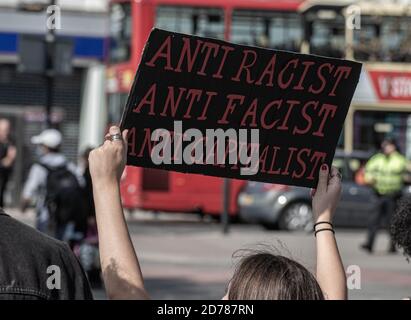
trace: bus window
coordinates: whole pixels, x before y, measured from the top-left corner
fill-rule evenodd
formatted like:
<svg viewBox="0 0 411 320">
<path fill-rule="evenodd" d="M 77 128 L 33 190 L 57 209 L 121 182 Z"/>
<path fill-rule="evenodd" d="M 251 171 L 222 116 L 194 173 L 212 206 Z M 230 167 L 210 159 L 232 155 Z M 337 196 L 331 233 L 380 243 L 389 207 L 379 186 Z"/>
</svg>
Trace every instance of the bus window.
<svg viewBox="0 0 411 320">
<path fill-rule="evenodd" d="M 214 8 L 187 7 L 177 6 L 158 6 L 156 13 L 156 27 L 170 31 L 189 34 L 219 39 L 224 39 L 224 12 L 222 9 Z"/>
<path fill-rule="evenodd" d="M 356 60 L 366 61 L 411 62 L 411 18 L 407 17 L 390 17 L 384 16 L 380 17 L 366 16 L 361 16 L 361 29 L 354 33 L 354 56 Z"/>
<path fill-rule="evenodd" d="M 110 62 L 113 63 L 125 62 L 129 60 L 131 55 L 131 33 L 132 29 L 131 10 L 131 3 L 127 2 L 123 3 L 113 3 L 110 8 L 110 50 L 109 54 Z"/>
<path fill-rule="evenodd" d="M 335 13 L 334 19 L 326 19 L 322 20 L 320 19 L 312 22 L 312 29 L 310 48 L 310 53 L 315 54 L 326 56 L 339 58 L 343 58 L 345 54 L 345 37 L 344 20 L 342 16 Z"/>
<path fill-rule="evenodd" d="M 364 151 L 379 150 L 381 141 L 386 137 L 393 138 L 396 142 L 398 149 L 409 157 L 411 156 L 411 114 L 406 112 L 368 111 L 356 111 L 354 114 L 354 149 L 357 150 L 366 150 Z"/>
<path fill-rule="evenodd" d="M 260 11 L 242 10 L 234 10 L 232 17 L 232 24 L 230 41 L 241 44 L 252 45 L 292 51 L 299 51 L 300 45 L 302 38 L 302 27 L 300 19 L 296 13 L 287 13 Z"/>
</svg>

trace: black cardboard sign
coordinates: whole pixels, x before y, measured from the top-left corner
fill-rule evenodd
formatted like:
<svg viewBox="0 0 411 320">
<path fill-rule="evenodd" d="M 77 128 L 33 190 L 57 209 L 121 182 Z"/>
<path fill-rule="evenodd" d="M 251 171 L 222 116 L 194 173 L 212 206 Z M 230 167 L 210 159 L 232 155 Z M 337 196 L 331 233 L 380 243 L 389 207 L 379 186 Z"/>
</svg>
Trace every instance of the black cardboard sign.
<svg viewBox="0 0 411 320">
<path fill-rule="evenodd" d="M 129 165 L 232 178 L 311 187 L 316 185 L 318 172 L 322 163 L 331 164 L 347 112 L 361 73 L 361 64 L 357 62 L 233 44 L 228 42 L 153 29 L 148 40 L 122 117 L 121 129 L 130 129 L 127 164 Z M 216 142 L 211 149 L 207 149 L 207 142 L 212 140 L 207 134 L 211 129 L 234 130 L 238 137 L 228 135 L 223 146 L 224 163 L 217 162 L 218 146 Z M 229 160 L 231 154 L 239 160 L 241 154 L 253 157 L 254 161 L 248 164 L 254 174 L 244 175 L 240 169 L 248 166 L 245 162 Z M 258 130 L 259 143 L 250 142 L 252 129 Z M 199 140 L 197 135 L 187 134 L 187 130 L 195 128 L 202 133 L 203 139 Z M 153 163 L 154 152 L 164 159 L 162 164 Z M 183 161 L 191 154 L 192 162 Z M 160 135 L 154 130 L 163 129 Z M 240 136 L 240 128 L 245 135 Z"/>
</svg>

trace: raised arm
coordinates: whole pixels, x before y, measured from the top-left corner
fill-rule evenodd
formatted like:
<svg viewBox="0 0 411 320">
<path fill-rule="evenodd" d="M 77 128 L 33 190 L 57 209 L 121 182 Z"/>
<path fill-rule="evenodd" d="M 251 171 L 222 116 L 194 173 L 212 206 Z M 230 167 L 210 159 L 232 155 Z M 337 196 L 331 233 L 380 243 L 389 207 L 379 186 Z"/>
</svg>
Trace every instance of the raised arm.
<svg viewBox="0 0 411 320">
<path fill-rule="evenodd" d="M 314 194 L 312 204 L 315 223 L 322 223 L 315 225 L 315 231 L 322 230 L 316 233 L 317 259 L 317 280 L 326 298 L 332 300 L 340 300 L 347 299 L 346 275 L 344 268 L 338 249 L 337 243 L 333 231 L 324 229 L 332 229 L 333 216 L 341 194 L 341 176 L 337 169 L 333 167 L 330 173 L 328 166 L 324 164 L 320 170 L 318 186 Z"/>
<path fill-rule="evenodd" d="M 127 131 L 122 132 L 122 139 L 112 141 L 108 138 L 102 146 L 92 151 L 89 156 L 90 172 L 92 180 L 99 240 L 100 257 L 104 281 L 107 294 L 110 299 L 148 299 L 148 295 L 145 289 L 142 275 L 137 257 L 129 235 L 122 208 L 120 196 L 119 180 L 124 169 L 126 160 L 127 136 Z M 121 135 L 119 127 L 111 127 L 109 133 L 106 138 L 117 134 Z"/>
</svg>

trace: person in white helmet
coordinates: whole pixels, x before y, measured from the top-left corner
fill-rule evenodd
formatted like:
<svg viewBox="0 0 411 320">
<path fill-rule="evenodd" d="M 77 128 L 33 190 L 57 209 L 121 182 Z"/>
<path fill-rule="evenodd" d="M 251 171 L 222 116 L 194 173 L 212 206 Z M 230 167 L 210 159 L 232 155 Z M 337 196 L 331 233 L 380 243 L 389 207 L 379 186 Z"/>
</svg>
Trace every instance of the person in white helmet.
<svg viewBox="0 0 411 320">
<path fill-rule="evenodd" d="M 57 129 L 46 129 L 38 135 L 32 137 L 31 142 L 37 146 L 37 150 L 39 157 L 38 161 L 31 166 L 22 194 L 21 209 L 24 212 L 32 201 L 36 201 L 36 209 L 37 213 L 36 220 L 36 228 L 40 231 L 56 237 L 60 240 L 67 240 L 67 226 L 70 219 L 69 215 L 73 213 L 66 213 L 63 221 L 56 221 L 56 212 L 58 204 L 56 199 L 51 199 L 50 193 L 54 191 L 70 196 L 74 199 L 65 199 L 64 206 L 71 208 L 62 208 L 73 211 L 81 210 L 80 201 L 75 199 L 77 197 L 76 190 L 74 196 L 72 191 L 83 184 L 82 178 L 78 175 L 78 171 L 74 163 L 69 162 L 64 155 L 59 151 L 62 143 L 62 135 Z M 63 183 L 67 183 L 72 190 L 58 190 Z M 61 197 L 61 195 L 54 194 L 54 198 Z M 62 215 L 60 207 L 58 216 Z"/>
</svg>

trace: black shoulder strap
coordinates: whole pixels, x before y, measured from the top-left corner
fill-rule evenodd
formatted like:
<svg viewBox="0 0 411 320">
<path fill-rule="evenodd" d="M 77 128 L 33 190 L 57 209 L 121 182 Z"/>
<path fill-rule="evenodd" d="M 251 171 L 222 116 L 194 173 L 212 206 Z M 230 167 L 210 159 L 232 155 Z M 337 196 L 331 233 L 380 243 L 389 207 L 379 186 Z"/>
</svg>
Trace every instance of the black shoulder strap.
<svg viewBox="0 0 411 320">
<path fill-rule="evenodd" d="M 37 161 L 36 164 L 40 165 L 42 167 L 47 170 L 48 174 L 51 170 L 52 171 L 51 167 L 49 167 L 49 166 L 45 164 L 40 162 L 41 161 Z"/>
<path fill-rule="evenodd" d="M 37 163 L 38 164 L 42 167 L 46 169 L 48 173 L 61 169 L 68 169 L 68 165 L 66 161 L 65 163 L 61 165 L 56 167 L 52 167 L 40 162 L 39 160 Z"/>
</svg>

